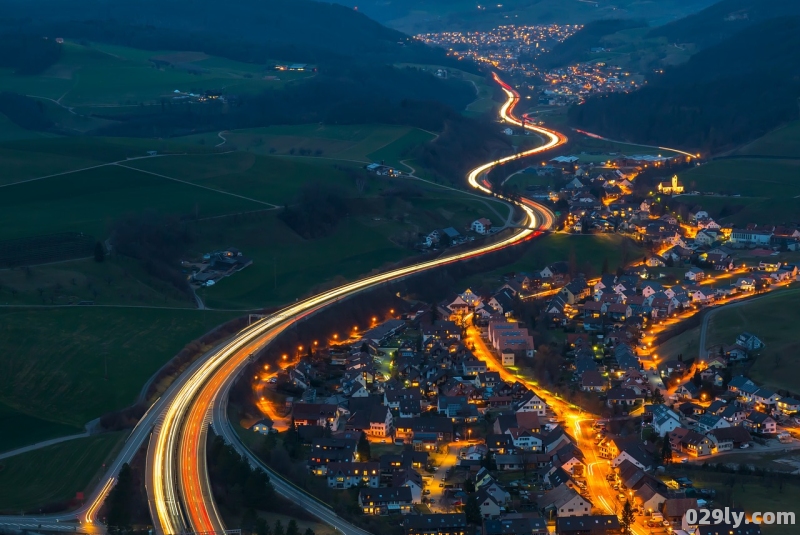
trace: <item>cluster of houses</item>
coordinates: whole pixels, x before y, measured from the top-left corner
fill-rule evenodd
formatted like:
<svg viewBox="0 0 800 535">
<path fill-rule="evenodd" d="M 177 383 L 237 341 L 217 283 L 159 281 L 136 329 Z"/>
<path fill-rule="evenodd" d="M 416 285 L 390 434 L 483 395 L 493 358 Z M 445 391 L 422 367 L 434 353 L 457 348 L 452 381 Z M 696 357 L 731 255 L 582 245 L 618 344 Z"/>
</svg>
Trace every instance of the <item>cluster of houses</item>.
<svg viewBox="0 0 800 535">
<path fill-rule="evenodd" d="M 607 332 L 624 325 L 644 326 L 648 322 L 662 320 L 682 311 L 712 304 L 721 299 L 768 288 L 772 284 L 776 284 L 797 279 L 798 267 L 777 262 L 761 261 L 756 270 L 743 272 L 739 275 L 715 281 L 702 269 L 695 266 L 687 267 L 682 284 L 667 284 L 648 278 L 650 271 L 646 265 L 635 266 L 624 270 L 622 275 L 607 274 L 591 282 L 583 278 L 570 279 L 547 304 L 544 312 L 552 326 L 565 326 L 572 321 L 587 332 Z"/>
<path fill-rule="evenodd" d="M 467 232 L 463 234 L 453 227 L 448 227 L 435 230 L 421 236 L 422 240 L 420 245 L 423 249 L 445 247 L 459 245 L 475 239 L 475 236 L 469 236 Z M 490 220 L 486 218 L 479 218 L 470 224 L 469 231 L 479 235 L 489 235 L 492 231 L 492 224 Z"/>
<path fill-rule="evenodd" d="M 200 262 L 194 263 L 184 262 L 183 265 L 192 268 L 192 273 L 190 277 L 191 282 L 201 286 L 212 286 L 221 279 L 244 269 L 252 264 L 252 259 L 245 257 L 240 250 L 234 247 L 229 247 L 225 249 L 204 254 Z"/>
</svg>

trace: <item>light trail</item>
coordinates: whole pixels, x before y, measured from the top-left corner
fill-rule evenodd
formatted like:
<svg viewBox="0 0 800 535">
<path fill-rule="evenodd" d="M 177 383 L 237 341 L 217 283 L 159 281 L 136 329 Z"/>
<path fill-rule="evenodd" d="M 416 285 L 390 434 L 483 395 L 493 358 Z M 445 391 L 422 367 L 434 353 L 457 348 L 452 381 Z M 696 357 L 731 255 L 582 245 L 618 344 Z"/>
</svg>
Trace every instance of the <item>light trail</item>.
<svg viewBox="0 0 800 535">
<path fill-rule="evenodd" d="M 250 356 L 273 340 L 278 334 L 298 321 L 342 299 L 389 282 L 394 282 L 427 270 L 511 247 L 539 235 L 553 225 L 554 217 L 547 208 L 526 199 L 516 202 L 498 195 L 502 199 L 516 204 L 524 213 L 523 225 L 517 232 L 498 241 L 472 250 L 367 277 L 303 300 L 257 322 L 242 331 L 229 343 L 210 357 L 194 371 L 165 410 L 160 430 L 153 436 L 152 457 L 152 489 L 148 488 L 154 507 L 156 532 L 160 534 L 221 532 L 224 526 L 213 499 L 208 479 L 205 449 L 207 416 L 215 398 L 223 388 L 227 378 L 234 376 L 246 365 Z M 495 166 L 549 150 L 566 142 L 566 137 L 556 132 L 537 126 L 525 124 L 525 128 L 537 132 L 548 140 L 542 146 L 481 165 L 468 174 L 468 181 L 471 186 L 487 194 L 493 194 L 491 188 L 481 181 L 484 174 Z M 523 124 L 512 114 L 520 96 L 494 73 L 494 78 L 506 93 L 507 99 L 500 109 L 501 118 L 513 124 Z"/>
<path fill-rule="evenodd" d="M 610 139 L 593 133 L 578 129 L 575 129 L 575 131 L 586 136 L 591 138 L 614 143 L 635 146 L 650 148 L 656 148 L 662 150 L 669 151 L 684 155 L 690 158 L 699 158 L 701 154 L 694 154 L 678 149 L 668 147 L 645 145 L 615 140 Z"/>
</svg>

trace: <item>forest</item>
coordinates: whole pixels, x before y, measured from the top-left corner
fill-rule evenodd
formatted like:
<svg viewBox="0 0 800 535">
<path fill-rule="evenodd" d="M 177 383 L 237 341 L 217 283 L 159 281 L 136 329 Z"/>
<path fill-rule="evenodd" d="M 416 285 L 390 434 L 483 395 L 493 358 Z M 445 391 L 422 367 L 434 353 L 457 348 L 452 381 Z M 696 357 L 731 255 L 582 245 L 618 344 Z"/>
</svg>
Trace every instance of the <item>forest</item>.
<svg viewBox="0 0 800 535">
<path fill-rule="evenodd" d="M 649 77 L 646 88 L 627 94 L 609 94 L 592 98 L 568 111 L 571 125 L 598 132 L 613 139 L 634 140 L 640 143 L 673 146 L 706 153 L 723 151 L 761 136 L 777 126 L 798 116 L 797 100 L 800 93 L 800 17 L 787 17 L 769 20 L 745 29 L 725 41 L 697 53 L 686 63 Z"/>
</svg>

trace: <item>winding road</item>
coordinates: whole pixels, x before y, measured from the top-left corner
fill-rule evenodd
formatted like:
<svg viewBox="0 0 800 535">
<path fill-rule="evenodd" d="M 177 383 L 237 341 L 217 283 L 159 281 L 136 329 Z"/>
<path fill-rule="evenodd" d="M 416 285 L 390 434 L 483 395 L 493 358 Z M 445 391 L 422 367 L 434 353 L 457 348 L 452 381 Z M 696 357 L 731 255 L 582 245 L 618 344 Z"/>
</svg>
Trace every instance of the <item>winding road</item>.
<svg viewBox="0 0 800 535">
<path fill-rule="evenodd" d="M 105 531 L 96 519 L 97 512 L 113 486 L 121 466 L 130 461 L 149 437 L 146 484 L 149 503 L 156 533 L 160 535 L 194 532 L 222 532 L 225 528 L 213 498 L 207 471 L 205 450 L 208 427 L 213 421 L 216 431 L 236 447 L 255 467 L 269 471 L 238 439 L 228 423 L 225 408 L 228 389 L 253 355 L 286 329 L 326 307 L 364 291 L 435 268 L 498 251 L 536 237 L 553 225 L 554 216 L 546 207 L 529 200 L 514 201 L 497 196 L 503 200 L 515 204 L 522 210 L 524 218 L 518 228 L 488 244 L 466 252 L 457 253 L 371 276 L 341 286 L 295 303 L 253 324 L 205 354 L 191 365 L 150 408 L 129 436 L 121 452 L 109 468 L 101 483 L 81 509 L 68 513 L 55 515 L 0 517 L 0 526 L 21 529 L 36 529 L 40 526 L 58 530 L 91 533 Z M 550 150 L 566 142 L 566 137 L 559 133 L 526 123 L 524 127 L 542 136 L 547 141 L 538 147 L 484 164 L 472 170 L 467 176 L 470 186 L 486 194 L 493 194 L 485 174 L 495 166 Z M 364 531 L 349 524 L 311 496 L 273 474 L 272 480 L 277 492 L 294 501 L 346 535 L 365 535 Z M 520 96 L 495 74 L 495 80 L 508 96 L 500 109 L 501 119 L 521 127 L 522 123 L 513 113 Z"/>
</svg>

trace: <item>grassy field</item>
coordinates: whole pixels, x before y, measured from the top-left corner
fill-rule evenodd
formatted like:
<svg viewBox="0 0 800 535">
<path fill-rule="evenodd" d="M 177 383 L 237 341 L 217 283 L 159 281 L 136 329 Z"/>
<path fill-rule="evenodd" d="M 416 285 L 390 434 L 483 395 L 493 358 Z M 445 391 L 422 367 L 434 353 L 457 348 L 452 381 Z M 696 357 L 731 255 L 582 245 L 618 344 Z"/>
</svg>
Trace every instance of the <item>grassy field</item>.
<svg viewBox="0 0 800 535">
<path fill-rule="evenodd" d="M 550 234 L 536 239 L 521 258 L 512 264 L 496 270 L 482 274 L 467 281 L 468 285 L 496 287 L 498 279 L 504 274 L 511 272 L 526 272 L 542 268 L 556 261 L 567 261 L 573 252 L 578 270 L 583 271 L 589 266 L 594 274 L 599 275 L 601 271 L 604 260 L 608 260 L 610 272 L 614 272 L 616 268 L 624 264 L 624 257 L 628 256 L 628 262 L 641 257 L 644 251 L 629 240 L 627 254 L 623 252 L 623 243 L 626 239 L 621 236 L 612 234 L 577 235 L 569 234 Z"/>
<path fill-rule="evenodd" d="M 800 499 L 800 484 L 794 479 L 788 479 L 781 485 L 772 477 L 735 475 L 693 470 L 686 474 L 698 488 L 714 488 L 717 492 L 716 506 L 743 508 L 747 513 L 773 511 L 798 512 L 797 504 Z M 798 527 L 791 525 L 774 525 L 764 527 L 762 532 L 768 535 L 795 535 Z"/>
<path fill-rule="evenodd" d="M 91 258 L 33 266 L 26 269 L 11 269 L 0 271 L 0 305 L 40 305 L 47 304 L 62 305 L 84 301 L 93 301 L 99 305 L 126 305 L 195 308 L 195 303 L 191 298 L 171 285 L 147 275 L 137 261 L 111 255 L 102 263 L 97 263 Z"/>
<path fill-rule="evenodd" d="M 734 153 L 740 155 L 796 158 L 800 158 L 800 121 L 794 121 L 740 148 Z"/>
<path fill-rule="evenodd" d="M 304 155 L 330 159 L 351 160 L 359 162 L 385 161 L 387 165 L 397 166 L 410 150 L 432 139 L 435 135 L 416 128 L 401 126 L 373 124 L 369 125 L 330 125 L 310 124 L 308 125 L 288 125 L 242 130 L 228 131 L 223 133 L 224 140 L 215 133 L 204 134 L 186 137 L 186 141 L 227 150 L 236 149 L 266 155 L 300 156 Z"/>
<path fill-rule="evenodd" d="M 78 439 L 19 455 L 0 461 L 0 511 L 10 514 L 17 514 L 21 511 L 36 512 L 44 505 L 67 501 L 74 498 L 77 492 L 88 492 L 101 476 L 104 464 L 110 460 L 113 454 L 121 445 L 126 433 L 119 432 Z"/>
<path fill-rule="evenodd" d="M 18 448 L 31 443 L 35 443 L 62 436 L 80 433 L 84 430 L 76 426 L 66 425 L 31 416 L 0 403 L 0 429 L 2 433 L 0 437 L 0 453 Z"/>
<path fill-rule="evenodd" d="M 223 214 L 265 209 L 265 204 L 254 202 L 114 165 L 7 186 L 0 197 L 0 240 L 65 231 L 83 232 L 101 238 L 107 235 L 109 223 L 123 214 L 148 210 L 181 216 L 198 217 L 211 217 Z"/>
<path fill-rule="evenodd" d="M 189 342 L 238 314 L 222 312 L 136 308 L 61 307 L 57 308 L 0 308 L 0 337 L 4 342 L 0 365 L 4 371 L 0 383 L 0 402 L 21 413 L 78 428 L 104 413 L 133 403 L 147 379 Z M 40 439 L 32 429 L 29 437 L 17 429 L 2 427 L 0 436 L 19 435 L 21 442 L 29 443 Z M 14 418 L 4 418 L 1 423 L 13 424 Z"/>
<path fill-rule="evenodd" d="M 754 158 L 738 159 L 715 160 L 682 173 L 679 176 L 688 189 L 732 195 L 740 195 L 740 197 L 688 196 L 679 197 L 680 201 L 700 205 L 714 215 L 723 215 L 720 221 L 735 224 L 745 224 L 751 222 L 762 224 L 776 224 L 795 220 L 800 210 L 800 182 L 796 181 L 800 173 L 800 160 L 758 159 Z"/>
<path fill-rule="evenodd" d="M 289 81 L 310 75 L 303 73 L 266 71 L 263 66 L 225 60 L 194 52 L 146 51 L 109 45 L 93 44 L 86 46 L 66 40 L 60 61 L 41 74 L 34 76 L 19 76 L 8 70 L 0 70 L 0 84 L 5 90 L 58 101 L 62 106 L 81 107 L 81 112 L 98 111 L 110 106 L 133 106 L 172 98 L 175 91 L 201 93 L 206 90 L 221 90 L 238 93 L 252 93 L 270 88 L 280 87 Z M 167 66 L 156 67 L 151 58 L 166 62 Z"/>
<path fill-rule="evenodd" d="M 232 242 L 254 260 L 253 266 L 209 288 L 203 288 L 199 292 L 209 306 L 216 308 L 247 308 L 284 303 L 323 287 L 343 282 L 414 254 L 405 244 L 405 239 L 417 240 L 417 233 L 452 226 L 463 233 L 470 222 L 479 217 L 489 217 L 497 223 L 501 220 L 484 201 L 451 191 L 430 187 L 425 190 L 424 197 L 406 201 L 399 199 L 390 202 L 376 196 L 355 201 L 356 205 L 365 204 L 363 213 L 356 211 L 340 222 L 331 235 L 315 240 L 305 240 L 286 227 L 273 211 L 247 219 L 213 221 L 196 225 L 199 238 L 195 246 L 199 251 Z"/>
<path fill-rule="evenodd" d="M 738 307 L 729 309 L 721 308 L 710 320 L 707 336 L 708 344 L 733 343 L 737 335 L 743 331 L 749 331 L 757 336 L 766 344 L 765 348 L 759 351 L 749 372 L 749 376 L 760 384 L 766 384 L 774 388 L 785 389 L 800 393 L 800 380 L 796 372 L 800 357 L 800 343 L 796 335 L 796 326 L 800 318 L 800 307 L 797 306 L 800 290 L 794 289 L 779 292 Z"/>
</svg>

